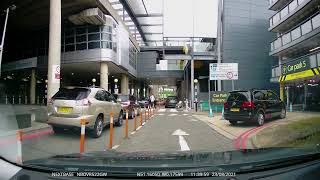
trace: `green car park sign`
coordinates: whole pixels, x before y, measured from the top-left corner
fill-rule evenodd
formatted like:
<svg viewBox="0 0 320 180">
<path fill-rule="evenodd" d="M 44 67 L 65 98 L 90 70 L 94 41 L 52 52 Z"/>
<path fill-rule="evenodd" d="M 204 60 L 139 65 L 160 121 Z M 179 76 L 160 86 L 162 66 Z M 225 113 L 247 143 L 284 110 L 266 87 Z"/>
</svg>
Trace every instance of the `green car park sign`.
<svg viewBox="0 0 320 180">
<path fill-rule="evenodd" d="M 310 65 L 309 60 L 308 58 L 304 58 L 297 61 L 289 62 L 282 65 L 282 69 L 281 71 L 282 75 L 285 75 L 294 73 L 299 72 L 310 69 Z"/>
<path fill-rule="evenodd" d="M 223 91 L 219 91 L 217 92 L 212 92 L 211 97 L 211 103 L 215 105 L 223 105 L 225 101 L 226 101 L 229 94 L 228 92 Z"/>
</svg>

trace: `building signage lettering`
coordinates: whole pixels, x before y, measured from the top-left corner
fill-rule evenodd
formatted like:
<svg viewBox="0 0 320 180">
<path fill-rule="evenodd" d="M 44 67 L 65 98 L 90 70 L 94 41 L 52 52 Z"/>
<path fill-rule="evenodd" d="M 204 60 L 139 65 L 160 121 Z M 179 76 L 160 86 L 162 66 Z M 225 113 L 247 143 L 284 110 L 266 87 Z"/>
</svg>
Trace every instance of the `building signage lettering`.
<svg viewBox="0 0 320 180">
<path fill-rule="evenodd" d="M 213 104 L 222 104 L 226 101 L 229 94 L 228 92 L 221 91 L 219 92 L 214 92 L 213 91 L 211 100 Z"/>
<path fill-rule="evenodd" d="M 303 71 L 310 68 L 309 61 L 307 60 L 299 60 L 301 61 L 290 62 L 282 65 L 282 75 L 290 74 Z"/>
</svg>

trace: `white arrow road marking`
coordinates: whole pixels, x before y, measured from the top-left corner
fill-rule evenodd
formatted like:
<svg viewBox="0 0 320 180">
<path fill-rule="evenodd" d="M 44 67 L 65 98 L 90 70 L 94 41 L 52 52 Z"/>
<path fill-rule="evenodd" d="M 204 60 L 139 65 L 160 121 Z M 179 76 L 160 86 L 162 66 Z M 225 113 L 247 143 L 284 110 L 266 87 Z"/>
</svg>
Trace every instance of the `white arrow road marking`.
<svg viewBox="0 0 320 180">
<path fill-rule="evenodd" d="M 177 136 L 179 136 L 179 142 L 181 151 L 190 151 L 190 149 L 186 141 L 183 136 L 187 136 L 190 134 L 188 134 L 182 130 L 181 129 L 177 129 L 176 131 L 172 133 L 172 135 Z"/>
</svg>

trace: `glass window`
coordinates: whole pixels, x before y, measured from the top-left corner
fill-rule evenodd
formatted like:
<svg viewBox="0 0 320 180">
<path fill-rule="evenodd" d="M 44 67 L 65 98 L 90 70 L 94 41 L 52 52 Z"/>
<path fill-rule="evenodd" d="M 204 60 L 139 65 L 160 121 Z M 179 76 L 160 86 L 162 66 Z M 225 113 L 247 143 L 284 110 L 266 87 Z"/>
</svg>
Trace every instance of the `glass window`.
<svg viewBox="0 0 320 180">
<path fill-rule="evenodd" d="M 95 49 L 100 48 L 100 41 L 96 41 L 98 42 L 89 42 L 88 45 L 88 49 Z"/>
<path fill-rule="evenodd" d="M 91 91 L 89 89 L 83 88 L 68 89 L 62 88 L 51 98 L 55 99 L 70 100 L 81 100 L 87 98 Z"/>
<path fill-rule="evenodd" d="M 274 44 L 275 43 L 271 42 L 270 47 L 271 51 L 275 50 L 274 49 Z"/>
<path fill-rule="evenodd" d="M 76 44 L 76 50 L 83 50 L 87 49 L 87 43 L 83 43 L 79 44 Z"/>
<path fill-rule="evenodd" d="M 293 0 L 289 5 L 289 12 L 292 12 L 298 5 L 296 0 Z"/>
<path fill-rule="evenodd" d="M 113 42 L 112 45 L 113 49 L 112 47 L 113 51 L 117 52 L 117 43 Z"/>
<path fill-rule="evenodd" d="M 66 45 L 65 48 L 65 52 L 74 51 L 75 51 L 75 45 L 73 44 L 71 45 Z"/>
<path fill-rule="evenodd" d="M 280 13 L 278 13 L 274 15 L 273 18 L 273 24 L 277 23 L 280 19 Z"/>
<path fill-rule="evenodd" d="M 250 101 L 250 96 L 248 91 L 240 91 L 238 92 L 231 92 L 228 98 L 227 99 L 228 102 L 241 101 Z"/>
<path fill-rule="evenodd" d="M 320 53 L 318 53 L 317 56 L 317 65 L 320 66 Z"/>
<path fill-rule="evenodd" d="M 88 34 L 88 41 L 91 41 L 100 40 L 100 33 L 96 34 Z"/>
<path fill-rule="evenodd" d="M 105 40 L 112 41 L 112 35 L 111 34 L 103 33 L 102 34 L 102 40 Z"/>
<path fill-rule="evenodd" d="M 81 27 L 76 29 L 76 34 L 85 34 L 86 32 L 86 27 Z"/>
<path fill-rule="evenodd" d="M 264 100 L 265 96 L 265 94 L 261 91 L 255 91 L 254 94 L 254 99 L 257 100 Z"/>
<path fill-rule="evenodd" d="M 279 100 L 278 96 L 273 92 L 272 91 L 268 91 L 267 94 L 267 100 L 270 100 L 275 101 Z"/>
<path fill-rule="evenodd" d="M 310 63 L 311 68 L 317 67 L 317 59 L 316 55 L 312 55 L 309 57 Z"/>
<path fill-rule="evenodd" d="M 288 9 L 289 11 L 288 6 L 285 7 L 285 8 L 281 10 L 280 15 L 281 13 L 281 19 L 283 19 L 288 13 Z"/>
<path fill-rule="evenodd" d="M 298 4 L 300 5 L 306 0 L 298 0 Z"/>
<path fill-rule="evenodd" d="M 274 48 L 276 49 L 282 46 L 281 42 L 281 38 L 279 38 L 275 41 L 274 42 Z"/>
<path fill-rule="evenodd" d="M 270 27 L 273 25 L 272 18 L 270 18 L 269 21 Z"/>
<path fill-rule="evenodd" d="M 101 90 L 97 92 L 95 96 L 95 100 L 96 99 L 100 101 L 105 101 L 105 95 L 104 91 Z"/>
<path fill-rule="evenodd" d="M 101 42 L 101 47 L 104 48 L 112 49 L 112 42 L 101 41 L 103 42 Z"/>
<path fill-rule="evenodd" d="M 89 26 L 88 29 L 88 33 L 91 33 L 96 32 L 94 33 L 99 32 L 100 32 L 100 30 L 99 26 Z"/>
<path fill-rule="evenodd" d="M 111 34 L 112 30 L 112 26 L 102 26 L 104 27 L 100 27 L 102 28 L 102 32 L 110 32 Z"/>
<path fill-rule="evenodd" d="M 284 45 L 288 43 L 291 42 L 291 38 L 290 33 L 288 33 L 284 35 L 283 36 L 282 38 L 283 44 Z"/>
<path fill-rule="evenodd" d="M 320 14 L 318 14 L 318 15 L 312 18 L 312 22 L 313 28 L 314 29 L 318 28 L 320 25 Z"/>
<path fill-rule="evenodd" d="M 67 37 L 65 40 L 65 44 L 70 44 L 74 43 L 74 36 L 70 37 Z"/>
<path fill-rule="evenodd" d="M 79 42 L 83 42 L 87 41 L 87 36 L 85 35 L 80 35 L 82 36 L 77 36 L 76 39 L 77 44 Z"/>
<path fill-rule="evenodd" d="M 308 21 L 302 25 L 301 24 L 302 35 L 304 35 L 312 31 L 311 20 Z"/>
<path fill-rule="evenodd" d="M 65 32 L 65 36 L 74 36 L 74 29 L 66 29 Z"/>
<path fill-rule="evenodd" d="M 298 27 L 292 31 L 291 32 L 292 37 L 292 41 L 300 37 L 301 35 L 301 31 L 300 26 Z"/>
</svg>

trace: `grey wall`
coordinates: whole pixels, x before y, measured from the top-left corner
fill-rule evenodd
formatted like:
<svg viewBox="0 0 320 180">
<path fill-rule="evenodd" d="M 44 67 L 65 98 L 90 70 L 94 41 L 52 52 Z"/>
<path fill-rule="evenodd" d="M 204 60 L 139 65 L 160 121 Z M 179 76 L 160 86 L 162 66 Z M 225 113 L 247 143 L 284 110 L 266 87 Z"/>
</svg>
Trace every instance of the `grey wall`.
<svg viewBox="0 0 320 180">
<path fill-rule="evenodd" d="M 137 66 L 138 78 L 170 78 L 182 78 L 183 76 L 183 71 L 172 70 L 168 71 L 157 71 L 156 68 L 156 63 L 157 53 L 155 52 L 139 52 L 138 55 Z"/>
<path fill-rule="evenodd" d="M 268 32 L 269 20 L 273 12 L 268 10 L 268 0 L 224 0 L 223 28 L 222 61 L 224 63 L 233 63 L 231 62 L 239 63 L 239 80 L 235 82 L 235 89 L 267 88 L 275 88 L 273 84 L 270 83 L 271 73 L 271 68 L 274 63 L 275 59 L 269 56 L 270 43 L 274 38 L 275 34 Z M 232 88 L 231 81 L 223 81 L 223 90 L 230 91 Z"/>
</svg>

